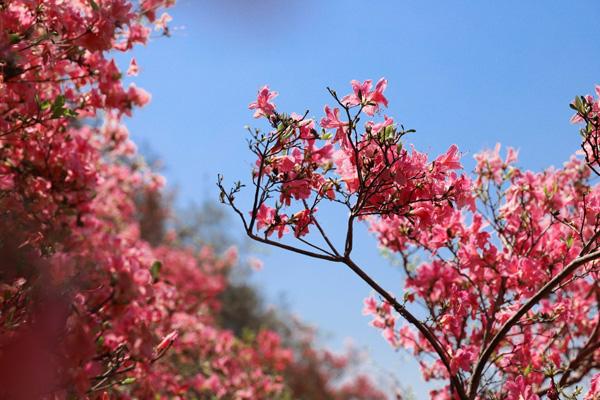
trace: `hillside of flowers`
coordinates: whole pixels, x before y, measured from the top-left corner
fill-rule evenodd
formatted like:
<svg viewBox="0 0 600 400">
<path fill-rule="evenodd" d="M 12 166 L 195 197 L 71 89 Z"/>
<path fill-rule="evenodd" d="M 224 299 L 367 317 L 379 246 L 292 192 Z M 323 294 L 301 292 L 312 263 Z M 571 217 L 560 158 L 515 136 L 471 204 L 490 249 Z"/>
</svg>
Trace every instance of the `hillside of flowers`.
<svg viewBox="0 0 600 400">
<path fill-rule="evenodd" d="M 300 374 L 313 373 L 311 389 L 321 390 L 324 399 L 375 399 L 384 397 L 365 376 L 341 385 L 335 383 L 349 365 L 349 358 L 316 349 L 311 339 L 301 345 L 284 344 L 280 333 L 258 327 L 249 334 L 239 335 L 221 322 L 223 293 L 230 288 L 229 271 L 239 262 L 236 249 L 217 252 L 209 245 L 192 247 L 180 241 L 176 232 L 165 227 L 168 209 L 158 215 L 149 213 L 147 199 L 162 192 L 163 178 L 153 172 L 138 153 L 121 119 L 151 100 L 148 93 L 132 84 L 125 88 L 122 78 L 138 74 L 135 60 L 121 70 L 114 55 L 148 43 L 150 37 L 169 36 L 167 7 L 173 6 L 174 0 L 9 0 L 0 3 L 0 399 L 279 399 L 302 398 L 307 389 L 297 384 Z"/>
</svg>

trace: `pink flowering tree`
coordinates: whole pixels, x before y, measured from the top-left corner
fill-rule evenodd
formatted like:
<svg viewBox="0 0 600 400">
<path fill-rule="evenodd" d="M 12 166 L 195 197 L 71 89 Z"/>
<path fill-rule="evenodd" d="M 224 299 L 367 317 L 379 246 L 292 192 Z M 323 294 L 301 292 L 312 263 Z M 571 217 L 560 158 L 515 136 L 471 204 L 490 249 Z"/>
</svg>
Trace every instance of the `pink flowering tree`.
<svg viewBox="0 0 600 400">
<path fill-rule="evenodd" d="M 352 82 L 352 93 L 342 96 L 329 88 L 333 103 L 324 107 L 324 115 L 318 122 L 304 114 L 278 112 L 273 100 L 278 95 L 265 86 L 259 91 L 256 101 L 250 104 L 255 117 L 266 121 L 267 131 L 251 130 L 249 147 L 256 157 L 249 211 L 239 205 L 238 195 L 245 185 L 239 182 L 227 189 L 219 176 L 220 199 L 237 213 L 248 236 L 257 241 L 306 256 L 347 266 L 378 295 L 365 300 L 364 314 L 373 315 L 373 326 L 379 329 L 393 348 L 403 348 L 416 356 L 425 379 L 442 380 L 444 384 L 431 392 L 431 399 L 493 399 L 516 400 L 596 398 L 600 395 L 600 375 L 594 375 L 600 365 L 600 336 L 598 271 L 600 262 L 600 186 L 592 180 L 600 168 L 599 123 L 600 101 L 590 96 L 578 97 L 571 106 L 577 111 L 573 121 L 586 124 L 581 130 L 583 159 L 575 155 L 559 169 L 552 168 L 538 172 L 524 170 L 517 166 L 517 152 L 509 147 L 503 157 L 499 147 L 477 154 L 474 173 L 463 172 L 458 148 L 453 144 L 446 152 L 432 159 L 406 143 L 405 136 L 411 132 L 388 116 L 377 117 L 388 103 L 384 93 L 387 83 L 383 78 L 373 88 L 372 81 Z M 353 258 L 355 224 L 366 223 L 381 245 L 399 256 L 405 273 L 405 287 L 398 298 L 367 274 Z M 318 210 L 332 205 L 346 210 L 345 235 L 331 238 Z"/>
<path fill-rule="evenodd" d="M 0 301 L 0 399 L 131 398 L 225 398 L 238 399 L 277 398 L 284 390 L 282 372 L 293 358 L 276 333 L 264 329 L 245 342 L 217 324 L 219 295 L 227 284 L 224 271 L 237 261 L 235 249 L 217 255 L 209 246 L 197 249 L 182 246 L 169 239 L 152 244 L 142 238 L 136 198 L 142 192 L 157 193 L 164 181 L 141 160 L 120 118 L 149 101 L 149 95 L 134 85 L 124 86 L 123 73 L 113 58 L 115 52 L 129 51 L 136 44 L 146 44 L 153 31 L 168 35 L 168 15 L 160 11 L 173 4 L 173 0 L 13 0 L 0 2 Z M 133 59 L 127 70 L 130 75 L 137 73 L 138 66 Z"/>
<path fill-rule="evenodd" d="M 173 211 L 156 206 L 163 180 L 142 160 L 121 119 L 149 101 L 149 94 L 133 85 L 124 86 L 123 75 L 135 76 L 140 68 L 133 58 L 124 72 L 113 58 L 114 54 L 148 42 L 153 31 L 157 37 L 169 34 L 169 16 L 162 10 L 172 5 L 174 0 L 0 0 L 0 399 L 215 399 L 289 399 L 291 376 L 302 364 L 295 362 L 293 349 L 283 343 L 282 335 L 262 327 L 242 338 L 219 323 L 223 292 L 230 284 L 227 277 L 238 256 L 235 247 L 219 254 L 210 246 L 188 246 L 165 228 L 164 219 Z M 364 376 L 353 383 L 334 390 L 339 399 L 373 399 L 382 396 Z M 318 384 L 329 390 L 330 376 L 317 370 Z M 343 373 L 346 367 L 339 363 L 331 369 Z M 329 354 L 314 351 L 315 359 Z"/>
</svg>

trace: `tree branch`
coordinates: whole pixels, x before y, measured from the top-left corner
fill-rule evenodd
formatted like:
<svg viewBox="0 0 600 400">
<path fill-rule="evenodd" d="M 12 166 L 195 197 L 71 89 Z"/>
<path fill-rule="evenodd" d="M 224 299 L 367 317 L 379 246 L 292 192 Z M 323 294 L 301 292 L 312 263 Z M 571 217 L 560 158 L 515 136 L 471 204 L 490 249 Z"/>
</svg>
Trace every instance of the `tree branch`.
<svg viewBox="0 0 600 400">
<path fill-rule="evenodd" d="M 475 399 L 477 391 L 481 378 L 482 372 L 487 362 L 496 348 L 504 338 L 511 328 L 532 308 L 542 299 L 551 293 L 554 288 L 558 285 L 569 275 L 582 265 L 588 262 L 600 258 L 600 250 L 581 256 L 574 260 L 552 279 L 548 282 L 532 297 L 510 318 L 505 322 L 479 357 L 472 376 L 469 387 L 469 399 Z"/>
</svg>

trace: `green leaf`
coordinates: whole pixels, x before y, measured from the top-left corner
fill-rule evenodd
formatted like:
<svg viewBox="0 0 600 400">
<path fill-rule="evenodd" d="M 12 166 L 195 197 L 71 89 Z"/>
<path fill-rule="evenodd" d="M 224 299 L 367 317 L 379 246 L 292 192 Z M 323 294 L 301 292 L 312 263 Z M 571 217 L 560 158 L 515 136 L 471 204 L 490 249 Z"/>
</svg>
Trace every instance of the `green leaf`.
<svg viewBox="0 0 600 400">
<path fill-rule="evenodd" d="M 52 103 L 48 100 L 40 101 L 40 99 L 38 95 L 36 93 L 35 97 L 35 101 L 41 111 L 45 111 L 49 109 L 51 107 Z"/>
<path fill-rule="evenodd" d="M 9 37 L 10 44 L 15 44 L 21 41 L 22 38 L 20 34 L 18 33 L 11 33 L 10 32 Z"/>
<path fill-rule="evenodd" d="M 566 241 L 567 248 L 571 248 L 574 242 L 574 238 L 573 236 L 569 236 Z"/>
<path fill-rule="evenodd" d="M 94 11 L 98 11 L 100 8 L 98 4 L 93 0 L 89 0 L 90 5 L 91 7 Z"/>
<path fill-rule="evenodd" d="M 58 95 L 55 99 L 51 106 L 52 119 L 53 118 L 59 118 L 63 116 L 64 111 L 65 99 L 63 95 Z"/>
<path fill-rule="evenodd" d="M 386 140 L 388 139 L 392 139 L 394 134 L 394 128 L 391 124 L 390 126 L 385 127 L 384 132 L 384 136 Z"/>
<path fill-rule="evenodd" d="M 150 269 L 150 272 L 153 279 L 153 283 L 155 283 L 159 280 L 160 272 L 162 268 L 162 263 L 159 261 L 154 261 Z"/>
<path fill-rule="evenodd" d="M 575 108 L 576 110 L 581 112 L 582 110 L 583 104 L 580 96 L 577 96 L 575 99 Z"/>
<path fill-rule="evenodd" d="M 242 340 L 247 343 L 250 343 L 254 341 L 256 337 L 256 333 L 251 329 L 247 327 L 245 327 L 242 329 L 241 336 Z"/>
<path fill-rule="evenodd" d="M 70 118 L 76 118 L 78 115 L 77 111 L 70 109 L 64 109 L 63 115 Z"/>
<path fill-rule="evenodd" d="M 130 385 L 134 383 L 135 383 L 136 379 L 135 377 L 130 377 L 123 379 L 121 382 L 122 385 Z"/>
<path fill-rule="evenodd" d="M 43 112 L 44 111 L 48 110 L 51 106 L 52 103 L 48 100 L 46 100 L 40 103 L 40 108 Z"/>
<path fill-rule="evenodd" d="M 55 119 L 63 117 L 75 118 L 78 115 L 76 111 L 65 107 L 66 101 L 64 95 L 60 95 L 55 98 L 54 102 L 50 103 L 49 101 L 45 101 L 40 104 L 41 109 L 44 110 L 50 108 L 51 112 L 51 118 Z"/>
<path fill-rule="evenodd" d="M 587 134 L 591 134 L 595 129 L 595 127 L 591 120 L 586 124 L 586 132 Z"/>
</svg>

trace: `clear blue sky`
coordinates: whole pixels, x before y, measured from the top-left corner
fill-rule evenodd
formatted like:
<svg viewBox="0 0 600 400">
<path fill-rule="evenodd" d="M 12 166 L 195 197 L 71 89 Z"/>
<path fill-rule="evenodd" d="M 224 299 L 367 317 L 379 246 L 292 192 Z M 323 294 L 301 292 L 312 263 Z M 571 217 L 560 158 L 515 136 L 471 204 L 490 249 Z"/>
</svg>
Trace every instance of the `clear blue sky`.
<svg viewBox="0 0 600 400">
<path fill-rule="evenodd" d="M 465 154 L 465 166 L 472 168 L 472 154 L 499 141 L 520 149 L 521 166 L 537 169 L 562 163 L 578 146 L 577 130 L 567 122 L 571 113 L 567 105 L 575 94 L 592 92 L 594 83 L 600 83 L 600 1 L 383 1 L 179 0 L 172 13 L 173 37 L 155 40 L 149 47 L 135 51 L 142 74 L 134 80 L 154 95 L 150 105 L 136 113 L 128 125 L 138 143 L 145 142 L 165 161 L 168 182 L 178 187 L 182 202 L 217 198 L 213 183 L 219 171 L 230 179 L 247 178 L 252 159 L 246 149 L 244 125 L 255 123 L 246 107 L 265 82 L 281 93 L 276 102 L 282 110 L 302 112 L 308 108 L 311 115 L 318 117 L 327 98 L 326 85 L 345 92 L 351 79 L 388 78 L 389 114 L 418 132 L 410 138 L 419 149 L 437 154 L 456 142 Z M 338 349 L 345 337 L 353 337 L 357 345 L 368 348 L 375 364 L 412 386 L 419 398 L 425 398 L 426 387 L 421 381 L 417 366 L 405 355 L 393 352 L 360 312 L 362 299 L 370 293 L 367 287 L 340 267 L 269 249 L 264 270 L 254 277 L 272 302 L 283 292 L 294 312 L 333 336 L 327 342 Z M 362 231 L 357 241 L 357 258 L 390 290 L 400 293 L 400 275 L 379 256 L 374 240 Z M 342 230 L 330 219 L 334 233 Z M 242 229 L 233 218 L 232 229 Z"/>
</svg>

